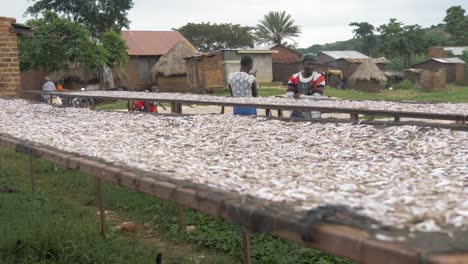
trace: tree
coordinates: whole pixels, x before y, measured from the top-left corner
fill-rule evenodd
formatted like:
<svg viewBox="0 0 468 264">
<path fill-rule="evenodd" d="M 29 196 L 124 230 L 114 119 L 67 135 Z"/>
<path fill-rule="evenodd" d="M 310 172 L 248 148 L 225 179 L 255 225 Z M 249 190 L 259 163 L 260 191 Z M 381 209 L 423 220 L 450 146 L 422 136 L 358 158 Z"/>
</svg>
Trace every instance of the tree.
<svg viewBox="0 0 468 264">
<path fill-rule="evenodd" d="M 468 16 L 465 16 L 465 10 L 460 6 L 453 6 L 446 10 L 447 14 L 443 21 L 447 23 L 446 31 L 451 34 L 453 41 L 454 39 L 454 44 L 459 45 L 464 45 L 468 44 Z"/>
<path fill-rule="evenodd" d="M 35 28 L 35 35 L 32 37 L 22 37 L 19 41 L 20 67 L 23 71 L 30 68 L 46 70 L 47 71 L 66 70 L 72 67 L 80 67 L 90 70 L 96 70 L 101 68 L 105 65 L 112 66 L 126 62 L 126 45 L 117 33 L 111 31 L 102 33 L 102 40 L 97 39 L 92 37 L 90 32 L 86 28 L 80 24 L 60 17 L 56 14 L 52 12 L 42 12 L 42 18 L 29 20 L 26 24 Z"/>
<path fill-rule="evenodd" d="M 205 52 L 214 51 L 214 50 L 230 48 L 253 47 L 254 43 L 254 38 L 251 27 L 243 26 L 236 24 L 212 24 L 208 23 L 189 23 L 175 30 L 179 31 L 183 36 L 199 50 Z"/>
<path fill-rule="evenodd" d="M 364 42 L 369 56 L 372 57 L 372 51 L 376 44 L 376 37 L 374 33 L 375 28 L 374 27 L 374 26 L 366 22 L 360 22 L 362 23 L 354 22 L 349 24 L 349 26 L 355 27 L 357 28 L 353 29 L 354 37 L 355 38 L 363 39 Z"/>
<path fill-rule="evenodd" d="M 83 25 L 90 30 L 93 36 L 98 36 L 104 32 L 112 29 L 118 31 L 119 31 L 123 28 L 128 28 L 130 22 L 127 18 L 128 12 L 133 6 L 133 0 L 76 0 L 72 1 L 68 0 L 30 0 L 35 3 L 27 9 L 26 13 L 36 16 L 45 11 L 52 11 L 57 13 L 63 17 Z"/>
<path fill-rule="evenodd" d="M 284 11 L 271 11 L 264 16 L 264 17 L 256 27 L 255 35 L 257 39 L 257 43 L 262 44 L 282 44 L 285 39 L 293 40 L 294 37 L 298 37 L 301 32 L 300 27 L 294 24 L 295 20 L 290 17 L 292 16 Z"/>
<path fill-rule="evenodd" d="M 464 51 L 463 52 L 461 58 L 463 60 L 467 63 L 468 63 L 468 51 L 466 50 Z"/>
<path fill-rule="evenodd" d="M 403 55 L 405 68 L 411 66 L 411 60 L 413 55 L 422 53 L 427 51 L 428 43 L 425 38 L 425 34 L 420 25 L 405 25 L 394 18 L 391 18 L 389 23 L 381 25 L 378 30 L 381 34 L 382 45 L 381 48 L 386 55 L 391 57 L 395 57 Z"/>
<path fill-rule="evenodd" d="M 120 34 L 115 31 L 111 30 L 103 33 L 100 39 L 101 44 L 105 51 L 106 63 L 109 67 L 120 66 L 124 65 L 128 61 L 127 48 L 126 42 L 122 38 Z"/>
</svg>

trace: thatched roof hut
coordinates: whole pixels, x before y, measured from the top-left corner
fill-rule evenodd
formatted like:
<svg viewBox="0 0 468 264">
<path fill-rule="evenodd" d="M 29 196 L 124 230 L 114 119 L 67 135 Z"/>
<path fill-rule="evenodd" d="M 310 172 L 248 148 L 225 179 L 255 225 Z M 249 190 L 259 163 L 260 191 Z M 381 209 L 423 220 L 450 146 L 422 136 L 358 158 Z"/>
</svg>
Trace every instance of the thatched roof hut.
<svg viewBox="0 0 468 264">
<path fill-rule="evenodd" d="M 123 68 L 120 67 L 110 68 L 108 66 L 104 66 L 98 69 L 93 71 L 85 69 L 81 67 L 74 66 L 67 69 L 51 72 L 49 75 L 51 81 L 64 84 L 69 88 L 74 89 L 85 86 L 89 84 L 93 84 L 100 83 L 100 89 L 104 89 L 115 88 L 115 81 L 119 84 L 125 83 L 127 76 Z"/>
<path fill-rule="evenodd" d="M 386 83 L 387 79 L 383 72 L 379 70 L 379 69 L 372 59 L 367 59 L 369 60 L 364 60 L 349 79 L 349 84 L 350 82 L 352 88 L 358 90 L 370 92 L 380 92 L 381 88 L 381 83 Z"/>
<path fill-rule="evenodd" d="M 153 76 L 157 75 L 161 75 L 166 77 L 171 76 L 180 75 L 184 75 L 187 73 L 186 62 L 183 58 L 192 56 L 198 53 L 196 49 L 189 41 L 182 37 L 165 55 L 163 55 L 151 70 Z"/>
</svg>

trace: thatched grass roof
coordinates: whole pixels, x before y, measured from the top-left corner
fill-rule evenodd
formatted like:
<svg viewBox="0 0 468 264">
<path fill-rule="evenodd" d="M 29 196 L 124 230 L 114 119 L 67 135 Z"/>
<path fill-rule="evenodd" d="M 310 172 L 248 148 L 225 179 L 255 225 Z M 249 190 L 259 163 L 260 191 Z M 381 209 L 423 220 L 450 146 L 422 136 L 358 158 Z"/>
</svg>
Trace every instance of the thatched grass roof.
<svg viewBox="0 0 468 264">
<path fill-rule="evenodd" d="M 188 41 L 184 38 L 182 38 L 164 55 L 160 58 L 157 64 L 150 70 L 153 75 L 160 74 L 166 76 L 186 74 L 186 62 L 183 58 L 192 56 L 198 53 L 195 47 Z"/>
<path fill-rule="evenodd" d="M 81 67 L 74 66 L 67 69 L 59 70 L 60 71 L 55 71 L 49 74 L 50 80 L 54 82 L 63 82 L 66 80 L 70 80 L 78 82 L 82 82 L 84 83 L 95 80 L 99 80 L 103 78 L 105 74 L 103 69 L 99 69 L 94 71 L 87 70 Z M 112 72 L 113 79 L 117 81 L 124 81 L 128 78 L 124 68 L 120 67 L 111 68 Z"/>
<path fill-rule="evenodd" d="M 62 82 L 65 80 L 71 80 L 81 82 L 87 82 L 98 78 L 96 72 L 89 71 L 84 69 L 80 67 L 70 67 L 72 68 L 55 71 L 49 74 L 50 80 L 54 82 Z"/>
<path fill-rule="evenodd" d="M 385 75 L 379 69 L 373 61 L 372 59 L 368 59 L 368 60 L 363 61 L 353 74 L 349 79 L 350 82 L 353 83 L 359 80 L 363 80 L 367 81 L 374 80 L 380 82 L 385 82 L 387 79 Z"/>
</svg>

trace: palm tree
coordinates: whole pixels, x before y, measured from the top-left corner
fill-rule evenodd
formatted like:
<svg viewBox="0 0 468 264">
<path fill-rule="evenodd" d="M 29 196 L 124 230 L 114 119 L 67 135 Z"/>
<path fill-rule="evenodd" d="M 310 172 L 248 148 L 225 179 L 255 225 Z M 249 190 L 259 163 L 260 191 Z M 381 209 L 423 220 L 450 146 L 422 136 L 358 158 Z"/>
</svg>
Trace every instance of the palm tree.
<svg viewBox="0 0 468 264">
<path fill-rule="evenodd" d="M 300 27 L 294 24 L 295 20 L 290 17 L 292 16 L 283 11 L 271 11 L 265 15 L 263 20 L 260 20 L 256 28 L 255 34 L 258 44 L 267 44 L 271 43 L 278 44 L 282 44 L 284 39 L 288 39 L 292 40 L 293 37 L 298 37 L 301 32 Z"/>
</svg>

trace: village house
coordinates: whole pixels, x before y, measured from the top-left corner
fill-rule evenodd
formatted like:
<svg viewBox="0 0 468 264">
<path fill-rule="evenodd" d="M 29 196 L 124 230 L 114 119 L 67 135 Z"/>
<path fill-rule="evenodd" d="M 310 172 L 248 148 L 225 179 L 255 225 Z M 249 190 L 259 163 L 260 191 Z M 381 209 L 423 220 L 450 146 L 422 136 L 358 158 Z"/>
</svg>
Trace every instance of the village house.
<svg viewBox="0 0 468 264">
<path fill-rule="evenodd" d="M 182 37 L 165 55 L 163 55 L 151 70 L 152 80 L 158 91 L 165 92 L 185 92 L 189 91 L 187 81 L 187 71 L 186 62 L 184 58 L 196 55 L 198 51 L 189 41 Z"/>
<path fill-rule="evenodd" d="M 379 69 L 374 61 L 370 58 L 366 60 L 359 64 L 359 65 L 353 74 L 349 77 L 349 83 L 352 89 L 368 92 L 380 92 L 384 84 L 386 83 L 387 79 L 383 72 Z"/>
<path fill-rule="evenodd" d="M 272 53 L 272 62 L 273 78 L 273 82 L 280 82 L 283 84 L 287 84 L 289 77 L 296 72 L 300 71 L 301 64 L 302 54 L 295 51 L 280 44 L 273 44 L 265 46 L 255 48 L 261 50 L 266 50 L 277 51 L 276 53 Z"/>
<path fill-rule="evenodd" d="M 238 71 L 240 67 L 240 61 L 243 56 L 248 55 L 252 57 L 253 61 L 253 67 L 252 71 L 256 73 L 256 78 L 259 83 L 271 83 L 273 79 L 272 62 L 272 54 L 278 52 L 273 50 L 257 49 L 252 49 L 224 49 L 204 54 L 197 55 L 186 58 L 187 64 L 187 80 L 191 91 L 198 92 L 212 92 L 218 90 L 223 90 L 228 88 L 227 77 L 230 73 Z"/>
<path fill-rule="evenodd" d="M 127 81 L 125 85 L 130 91 L 149 90 L 154 84 L 151 78 L 151 69 L 155 66 L 159 59 L 178 43 L 183 37 L 179 32 L 175 31 L 122 31 L 122 37 L 125 41 L 128 47 L 127 52 L 129 56 L 129 61 L 124 68 L 127 76 Z"/>
<path fill-rule="evenodd" d="M 429 59 L 434 58 L 443 58 L 447 57 L 447 53 L 452 53 L 450 54 L 457 57 L 463 55 L 463 52 L 467 51 L 468 53 L 468 46 L 449 46 L 445 47 L 437 46 L 433 46 L 429 48 L 428 57 Z"/>
<path fill-rule="evenodd" d="M 369 59 L 372 59 L 374 63 L 375 63 L 379 70 L 384 71 L 386 70 L 386 65 L 388 64 L 388 60 L 384 57 L 378 58 L 371 58 L 359 52 L 355 51 L 321 51 L 317 56 L 316 62 L 319 64 L 326 65 L 328 69 L 337 70 L 341 70 L 345 78 L 349 78 L 357 69 L 363 62 Z"/>
<path fill-rule="evenodd" d="M 432 58 L 423 62 L 415 64 L 410 67 L 413 69 L 422 69 L 434 71 L 445 70 L 446 78 L 447 83 L 452 83 L 460 81 L 460 82 L 464 80 L 464 74 L 465 62 L 458 58 Z"/>
</svg>

